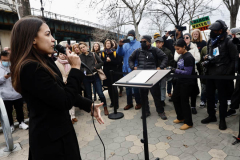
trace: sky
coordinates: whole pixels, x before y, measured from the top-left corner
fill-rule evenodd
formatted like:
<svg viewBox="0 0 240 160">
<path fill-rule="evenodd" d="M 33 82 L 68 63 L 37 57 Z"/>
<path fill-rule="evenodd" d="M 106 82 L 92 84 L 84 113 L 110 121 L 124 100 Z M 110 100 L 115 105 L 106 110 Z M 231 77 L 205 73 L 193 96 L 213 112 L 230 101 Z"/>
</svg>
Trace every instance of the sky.
<svg viewBox="0 0 240 160">
<path fill-rule="evenodd" d="M 98 19 L 99 15 L 97 11 L 98 11 L 99 8 L 93 9 L 89 9 L 87 0 L 83 2 L 80 5 L 79 1 L 81 0 L 66 0 L 68 1 L 62 0 L 43 0 L 44 8 L 45 11 L 49 11 L 55 13 L 64 15 L 74 17 L 103 25 L 106 25 L 107 21 L 102 21 Z M 230 16 L 229 12 L 224 4 L 222 4 L 219 9 L 223 12 L 214 12 L 210 15 L 210 19 L 212 23 L 219 19 L 224 20 L 229 27 L 230 25 Z M 143 20 L 141 22 L 139 26 L 139 31 L 141 35 L 153 33 L 147 29 L 149 28 L 145 25 L 148 24 L 148 18 L 146 15 Z M 40 0 L 30 0 L 30 4 L 31 8 L 41 9 L 41 5 Z M 212 4 L 213 6 L 217 6 L 223 2 L 220 0 L 213 0 Z M 131 29 L 134 29 L 133 25 L 124 27 L 126 32 Z M 237 27 L 240 27 L 240 12 L 239 12 L 237 20 Z M 166 30 L 172 30 L 173 26 L 171 25 L 166 28 Z"/>
</svg>

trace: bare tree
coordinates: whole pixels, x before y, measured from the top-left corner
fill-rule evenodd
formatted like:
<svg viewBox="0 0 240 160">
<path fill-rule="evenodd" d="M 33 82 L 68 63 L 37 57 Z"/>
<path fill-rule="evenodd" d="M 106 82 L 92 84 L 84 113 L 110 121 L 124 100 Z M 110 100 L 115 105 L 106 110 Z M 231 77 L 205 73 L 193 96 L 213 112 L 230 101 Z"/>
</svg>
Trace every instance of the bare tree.
<svg viewBox="0 0 240 160">
<path fill-rule="evenodd" d="M 223 0 L 223 2 L 226 6 L 230 13 L 230 28 L 235 28 L 236 26 L 236 22 L 237 16 L 239 9 L 240 4 L 240 0 Z"/>
<path fill-rule="evenodd" d="M 126 11 L 121 13 L 122 14 L 128 17 L 128 19 L 123 23 L 120 25 L 133 25 L 135 29 L 136 34 L 136 38 L 139 39 L 139 31 L 138 27 L 142 19 L 144 11 L 145 11 L 146 7 L 151 1 L 152 0 L 114 0 L 116 1 L 108 0 L 91 0 L 89 1 L 90 5 L 89 6 L 93 8 L 96 8 L 96 6 L 100 6 L 100 13 L 104 16 L 108 15 L 111 18 L 116 18 L 118 10 L 119 9 L 123 9 Z"/>
<path fill-rule="evenodd" d="M 201 16 L 209 14 L 214 11 L 218 9 L 220 5 L 215 7 L 211 6 L 210 5 L 212 1 L 213 0 L 157 0 L 156 4 L 157 3 L 163 6 L 159 9 L 154 9 L 154 6 L 151 10 L 151 12 L 156 12 L 167 17 L 168 17 L 168 21 L 175 25 L 182 25 L 199 16 Z"/>
<path fill-rule="evenodd" d="M 159 32 L 160 35 L 164 35 L 163 34 L 166 28 L 169 24 L 167 21 L 167 17 L 163 17 L 162 15 L 155 13 L 154 13 L 150 15 L 149 20 L 149 24 L 152 24 L 148 26 L 148 29 L 154 32 Z"/>
<path fill-rule="evenodd" d="M 105 40 L 108 39 L 115 39 L 115 40 L 117 39 L 116 34 L 113 33 L 108 31 L 108 29 L 104 30 L 100 29 L 94 29 L 92 33 L 92 36 L 94 41 L 98 41 L 104 43 Z"/>
</svg>

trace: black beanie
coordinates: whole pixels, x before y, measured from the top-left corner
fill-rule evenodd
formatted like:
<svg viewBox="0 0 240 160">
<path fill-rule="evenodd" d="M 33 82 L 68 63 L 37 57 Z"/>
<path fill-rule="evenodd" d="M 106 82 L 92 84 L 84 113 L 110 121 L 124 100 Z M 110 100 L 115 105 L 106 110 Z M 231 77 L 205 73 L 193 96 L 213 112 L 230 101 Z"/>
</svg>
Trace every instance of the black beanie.
<svg viewBox="0 0 240 160">
<path fill-rule="evenodd" d="M 130 30 L 128 33 L 128 36 L 130 34 L 134 36 L 135 38 L 135 31 L 134 30 Z"/>
<path fill-rule="evenodd" d="M 146 39 L 150 44 L 151 42 L 152 37 L 149 35 L 144 35 L 143 34 L 142 39 Z"/>
</svg>

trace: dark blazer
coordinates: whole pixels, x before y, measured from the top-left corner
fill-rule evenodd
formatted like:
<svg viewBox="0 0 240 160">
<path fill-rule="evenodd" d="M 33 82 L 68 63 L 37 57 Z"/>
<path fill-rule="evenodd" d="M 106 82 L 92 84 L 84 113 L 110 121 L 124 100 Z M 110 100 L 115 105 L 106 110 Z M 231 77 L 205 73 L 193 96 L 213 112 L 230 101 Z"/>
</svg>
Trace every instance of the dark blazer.
<svg viewBox="0 0 240 160">
<path fill-rule="evenodd" d="M 71 69 L 67 80 L 67 84 L 65 85 L 62 79 L 62 75 L 52 59 L 46 57 L 47 65 L 57 74 L 56 79 L 46 70 L 36 62 L 32 62 L 25 65 L 22 69 L 20 74 L 21 85 L 23 98 L 25 99 L 29 107 L 30 112 L 29 131 L 29 160 L 51 160 L 55 159 L 62 160 L 81 160 L 77 138 L 70 118 L 69 111 L 73 106 L 77 106 L 85 111 L 90 112 L 92 103 L 93 102 L 79 95 L 80 89 L 80 85 L 85 75 L 79 69 Z"/>
</svg>

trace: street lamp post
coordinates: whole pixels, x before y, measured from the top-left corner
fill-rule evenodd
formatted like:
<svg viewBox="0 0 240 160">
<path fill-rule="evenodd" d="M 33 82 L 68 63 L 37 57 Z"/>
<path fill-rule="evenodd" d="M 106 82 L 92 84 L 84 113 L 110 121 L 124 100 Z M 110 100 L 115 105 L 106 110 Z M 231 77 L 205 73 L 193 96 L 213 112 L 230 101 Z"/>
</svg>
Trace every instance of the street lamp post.
<svg viewBox="0 0 240 160">
<path fill-rule="evenodd" d="M 44 17 L 44 10 L 42 2 L 42 0 L 40 0 L 41 5 L 42 17 Z"/>
</svg>

